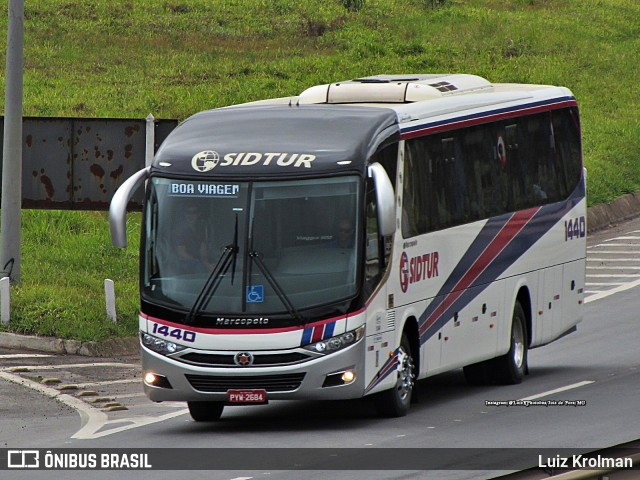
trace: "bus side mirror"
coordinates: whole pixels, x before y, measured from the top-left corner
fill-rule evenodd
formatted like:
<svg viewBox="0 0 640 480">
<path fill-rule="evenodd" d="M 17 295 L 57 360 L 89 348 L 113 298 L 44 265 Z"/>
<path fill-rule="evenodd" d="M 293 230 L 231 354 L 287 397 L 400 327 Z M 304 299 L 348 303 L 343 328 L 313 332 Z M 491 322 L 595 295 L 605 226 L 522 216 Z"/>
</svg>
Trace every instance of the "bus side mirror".
<svg viewBox="0 0 640 480">
<path fill-rule="evenodd" d="M 127 206 L 133 194 L 137 189 L 146 179 L 150 172 L 150 168 L 148 167 L 137 172 L 130 177 L 118 188 L 113 197 L 110 204 L 109 215 L 109 219 L 112 244 L 116 247 L 121 248 L 125 248 L 127 244 L 126 233 L 126 214 Z"/>
<path fill-rule="evenodd" d="M 384 236 L 392 235 L 395 231 L 395 196 L 392 184 L 384 168 L 378 163 L 374 163 L 369 166 L 369 177 L 373 178 L 376 190 L 377 212 L 380 234 Z"/>
</svg>

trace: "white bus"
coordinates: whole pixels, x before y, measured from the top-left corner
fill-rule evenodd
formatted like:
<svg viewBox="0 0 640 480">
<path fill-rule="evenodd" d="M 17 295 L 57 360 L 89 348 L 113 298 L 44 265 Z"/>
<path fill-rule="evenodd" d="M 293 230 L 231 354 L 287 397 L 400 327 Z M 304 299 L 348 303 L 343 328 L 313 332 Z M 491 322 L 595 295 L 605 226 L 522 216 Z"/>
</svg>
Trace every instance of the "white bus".
<svg viewBox="0 0 640 480">
<path fill-rule="evenodd" d="M 381 415 L 400 416 L 407 414 L 416 380 L 461 367 L 469 383 L 519 383 L 527 372 L 527 351 L 574 331 L 583 314 L 586 240 L 586 204 L 578 109 L 572 93 L 563 87 L 517 84 L 493 84 L 475 75 L 380 75 L 310 88 L 295 97 L 274 99 L 200 112 L 180 124 L 159 148 L 152 165 L 126 180 L 112 199 L 110 221 L 114 246 L 126 246 L 125 209 L 134 189 L 146 185 L 141 246 L 141 308 L 139 319 L 145 394 L 153 401 L 186 401 L 195 421 L 217 421 L 226 405 L 262 404 L 279 399 L 348 399 L 372 395 Z"/>
</svg>

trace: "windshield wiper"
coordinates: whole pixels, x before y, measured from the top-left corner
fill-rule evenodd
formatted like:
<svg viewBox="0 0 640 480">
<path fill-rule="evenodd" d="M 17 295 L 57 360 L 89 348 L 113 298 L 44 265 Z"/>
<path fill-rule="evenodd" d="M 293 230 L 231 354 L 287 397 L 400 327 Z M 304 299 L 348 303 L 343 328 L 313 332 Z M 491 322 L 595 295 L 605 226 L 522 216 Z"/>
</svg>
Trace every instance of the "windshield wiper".
<svg viewBox="0 0 640 480">
<path fill-rule="evenodd" d="M 233 286 L 236 269 L 237 259 L 239 247 L 238 246 L 238 215 L 236 212 L 235 218 L 234 235 L 233 242 L 231 246 L 233 248 L 232 255 L 232 260 L 233 262 L 232 269 L 231 283 Z"/>
<path fill-rule="evenodd" d="M 233 243 L 226 246 L 216 264 L 207 279 L 185 319 L 185 324 L 191 324 L 206 306 L 221 283 L 224 276 L 232 265 L 232 271 L 231 282 L 233 285 L 236 267 L 237 255 L 239 250 L 238 241 L 238 223 L 236 214 L 236 220 Z"/>
<path fill-rule="evenodd" d="M 293 305 L 288 297 L 269 270 L 265 263 L 263 261 L 260 253 L 256 251 L 249 252 L 249 259 L 255 261 L 256 264 L 261 272 L 270 284 L 289 313 L 291 315 L 298 320 L 299 324 L 304 324 L 308 322 Z"/>
</svg>

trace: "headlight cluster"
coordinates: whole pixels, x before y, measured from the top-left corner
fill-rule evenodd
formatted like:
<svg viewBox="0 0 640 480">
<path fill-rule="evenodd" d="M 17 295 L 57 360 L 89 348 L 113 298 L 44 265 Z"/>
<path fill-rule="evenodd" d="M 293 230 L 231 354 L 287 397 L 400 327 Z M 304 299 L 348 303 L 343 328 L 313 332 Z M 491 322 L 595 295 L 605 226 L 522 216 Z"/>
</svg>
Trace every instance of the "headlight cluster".
<svg viewBox="0 0 640 480">
<path fill-rule="evenodd" d="M 151 350 L 164 355 L 172 354 L 179 351 L 183 350 L 187 348 L 177 344 L 154 336 L 147 333 L 141 332 L 141 338 L 143 345 Z"/>
<path fill-rule="evenodd" d="M 355 343 L 362 338 L 364 334 L 365 326 L 363 325 L 357 329 L 314 343 L 310 344 L 304 347 L 306 349 L 316 353 L 327 354 L 335 352 L 351 345 Z"/>
</svg>

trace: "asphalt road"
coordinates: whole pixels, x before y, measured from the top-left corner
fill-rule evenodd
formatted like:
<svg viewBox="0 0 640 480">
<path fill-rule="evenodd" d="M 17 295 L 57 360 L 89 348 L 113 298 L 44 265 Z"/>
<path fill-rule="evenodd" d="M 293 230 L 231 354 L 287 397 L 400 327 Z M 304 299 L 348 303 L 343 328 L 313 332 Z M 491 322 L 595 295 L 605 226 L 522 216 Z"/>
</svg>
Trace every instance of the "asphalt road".
<svg viewBox="0 0 640 480">
<path fill-rule="evenodd" d="M 101 359 L 67 356 L 34 357 L 30 352 L 0 351 L 0 448 L 165 448 L 170 461 L 182 469 L 194 448 L 284 448 L 301 454 L 298 464 L 308 467 L 315 460 L 303 456 L 301 448 L 360 448 L 362 462 L 355 471 L 330 471 L 331 459 L 315 458 L 316 470 L 288 470 L 273 468 L 179 472 L 180 478 L 235 479 L 321 479 L 332 478 L 375 479 L 489 479 L 508 472 L 493 470 L 456 470 L 454 466 L 479 455 L 498 453 L 504 449 L 574 448 L 586 451 L 640 439 L 640 422 L 637 411 L 640 388 L 640 334 L 638 327 L 640 268 L 640 220 L 589 238 L 587 282 L 588 295 L 584 319 L 576 332 L 552 344 L 530 352 L 530 374 L 521 385 L 468 387 L 460 370 L 422 381 L 418 386 L 419 401 L 406 418 L 380 420 L 369 401 L 329 402 L 277 402 L 266 406 L 226 408 L 221 421 L 210 426 L 192 422 L 182 403 L 154 404 L 144 398 L 139 381 L 139 366 L 137 358 Z M 445 471 L 431 472 L 415 468 L 417 460 L 407 453 L 409 448 L 442 448 L 442 461 L 454 454 Z M 86 473 L 58 471 L 4 471 L 0 478 L 86 478 Z M 407 459 L 406 470 L 367 470 L 367 460 L 377 462 L 386 456 L 392 459 Z M 130 472 L 91 472 L 90 478 L 130 478 Z M 158 478 L 158 472 L 136 472 L 136 478 Z M 489 403 L 523 400 L 519 405 L 506 406 Z M 201 455 L 220 455 L 220 450 L 201 450 Z M 61 381 L 43 385 L 42 379 Z M 15 367 L 28 367 L 28 371 L 15 371 Z M 375 448 L 377 457 L 367 456 Z M 496 450 L 455 450 L 463 448 Z"/>
</svg>

